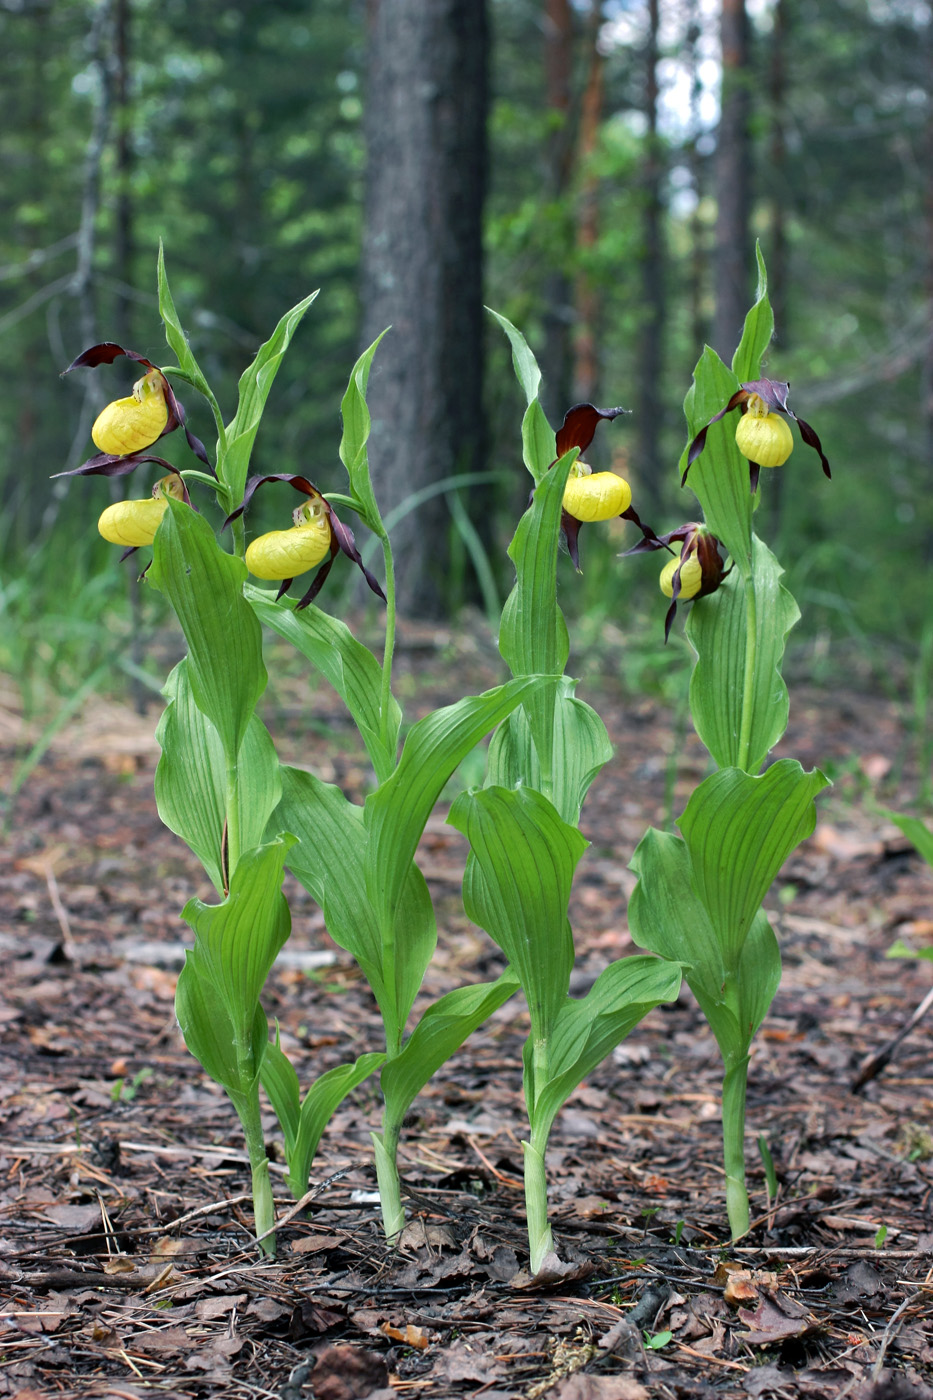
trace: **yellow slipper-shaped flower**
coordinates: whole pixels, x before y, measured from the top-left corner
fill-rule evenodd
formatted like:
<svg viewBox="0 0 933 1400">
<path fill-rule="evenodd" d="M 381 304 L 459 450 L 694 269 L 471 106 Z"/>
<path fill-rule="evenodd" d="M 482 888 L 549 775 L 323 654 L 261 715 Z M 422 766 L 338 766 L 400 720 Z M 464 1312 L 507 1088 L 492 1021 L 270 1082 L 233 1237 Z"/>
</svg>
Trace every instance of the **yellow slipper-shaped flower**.
<svg viewBox="0 0 933 1400">
<path fill-rule="evenodd" d="M 785 463 L 793 450 L 794 440 L 786 419 L 778 414 L 770 412 L 768 406 L 758 394 L 752 394 L 747 401 L 746 411 L 740 419 L 736 429 L 735 440 L 740 451 L 746 458 L 762 467 L 776 467 Z"/>
<path fill-rule="evenodd" d="M 299 576 L 318 565 L 331 551 L 332 531 L 328 514 L 321 506 L 309 505 L 295 511 L 295 524 L 289 529 L 270 532 L 254 539 L 246 549 L 245 561 L 248 568 L 255 577 L 269 581 L 281 581 Z"/>
<path fill-rule="evenodd" d="M 172 495 L 179 499 L 184 499 L 184 492 L 179 478 L 173 475 L 165 478 L 156 484 L 151 497 L 120 501 L 108 507 L 99 518 L 98 529 L 103 538 L 109 542 L 128 548 L 135 548 L 151 544 L 167 507 L 167 496 Z"/>
<path fill-rule="evenodd" d="M 92 440 L 101 452 L 113 455 L 125 455 L 139 451 L 153 444 L 161 435 L 168 421 L 168 408 L 165 397 L 163 379 L 159 370 L 153 369 L 135 384 L 132 395 L 115 401 L 105 407 L 95 422 L 91 432 Z"/>
<path fill-rule="evenodd" d="M 566 485 L 563 498 L 563 508 L 569 515 L 582 522 L 605 521 L 619 515 L 631 505 L 632 495 L 628 482 L 616 473 L 609 471 L 593 473 L 586 463 L 578 461 Z"/>
</svg>

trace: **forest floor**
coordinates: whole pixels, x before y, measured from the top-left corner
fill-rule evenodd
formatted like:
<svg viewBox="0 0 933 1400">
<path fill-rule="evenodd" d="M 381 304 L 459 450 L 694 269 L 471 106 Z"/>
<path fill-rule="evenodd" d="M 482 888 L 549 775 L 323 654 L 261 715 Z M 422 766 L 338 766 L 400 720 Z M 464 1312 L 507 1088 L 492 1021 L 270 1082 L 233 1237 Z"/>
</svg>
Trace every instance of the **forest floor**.
<svg viewBox="0 0 933 1400">
<path fill-rule="evenodd" d="M 677 1005 L 653 1012 L 571 1098 L 555 1124 L 548 1160 L 553 1224 L 561 1256 L 579 1266 L 558 1285 L 536 1288 L 528 1278 L 521 1181 L 523 1009 L 507 1003 L 417 1099 L 400 1153 L 412 1224 L 392 1250 L 381 1239 L 369 1131 L 379 1125 L 378 1083 L 368 1080 L 333 1117 L 314 1167 L 321 1190 L 309 1209 L 282 1226 L 274 1262 L 251 1243 L 249 1185 L 238 1122 L 226 1098 L 185 1051 L 173 1014 L 173 991 L 189 933 L 178 912 L 192 894 L 212 898 L 194 857 L 158 822 L 153 795 L 155 704 L 144 718 L 120 704 L 96 700 L 55 741 L 15 799 L 0 865 L 0 1395 L 358 1400 L 537 1397 L 553 1400 L 643 1400 L 693 1396 L 879 1400 L 933 1396 L 933 1013 L 904 1040 L 892 1062 L 857 1094 L 850 1087 L 861 1062 L 902 1027 L 931 985 L 930 963 L 884 958 L 894 938 L 933 944 L 933 875 L 880 809 L 907 804 L 918 788 L 913 754 L 898 705 L 870 693 L 853 673 L 835 694 L 794 682 L 791 726 L 778 751 L 831 770 L 836 784 L 820 801 L 817 832 L 786 865 L 767 902 L 784 956 L 785 978 L 752 1054 L 747 1147 L 755 1225 L 738 1247 L 727 1244 L 720 1148 L 718 1051 L 686 987 Z M 572 991 L 584 992 L 607 962 L 632 950 L 624 912 L 634 881 L 627 864 L 647 822 L 664 823 L 706 771 L 703 751 L 655 700 L 625 698 L 609 671 L 588 677 L 579 693 L 602 712 L 618 752 L 594 784 L 583 818 L 591 845 L 579 868 L 571 910 L 579 949 Z M 295 929 L 263 999 L 303 1080 L 379 1044 L 375 1004 L 350 958 L 329 940 L 316 905 L 289 880 Z M 429 823 L 419 858 L 436 903 L 441 938 L 423 997 L 495 975 L 499 951 L 465 919 L 459 902 L 464 846 L 441 812 Z M 410 717 L 502 679 L 493 648 L 470 634 L 427 629 L 406 637 L 398 685 Z M 285 756 L 360 795 L 367 774 L 335 701 L 280 683 L 266 712 Z M 7 789 L 29 737 L 10 684 L 0 691 L 0 789 Z M 766 1137 L 780 1186 L 769 1202 L 756 1138 Z M 289 1208 L 280 1159 L 273 1163 L 280 1212 Z"/>
</svg>

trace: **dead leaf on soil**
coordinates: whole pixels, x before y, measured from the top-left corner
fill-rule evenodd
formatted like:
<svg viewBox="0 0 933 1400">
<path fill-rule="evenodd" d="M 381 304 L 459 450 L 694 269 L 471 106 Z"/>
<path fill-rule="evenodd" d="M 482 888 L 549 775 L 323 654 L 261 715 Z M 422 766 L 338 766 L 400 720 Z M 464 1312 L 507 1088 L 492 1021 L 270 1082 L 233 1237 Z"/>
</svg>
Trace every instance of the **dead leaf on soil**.
<svg viewBox="0 0 933 1400">
<path fill-rule="evenodd" d="M 420 1350 L 426 1350 L 430 1344 L 429 1339 L 421 1329 L 411 1324 L 407 1324 L 403 1329 L 393 1326 L 387 1322 L 382 1324 L 381 1330 L 386 1337 L 410 1347 Z"/>
<path fill-rule="evenodd" d="M 739 1308 L 738 1317 L 750 1330 L 746 1333 L 737 1334 L 741 1341 L 754 1346 L 772 1345 L 789 1339 L 812 1335 L 822 1329 L 823 1324 L 808 1309 L 781 1290 L 762 1289 L 755 1309 Z"/>
</svg>

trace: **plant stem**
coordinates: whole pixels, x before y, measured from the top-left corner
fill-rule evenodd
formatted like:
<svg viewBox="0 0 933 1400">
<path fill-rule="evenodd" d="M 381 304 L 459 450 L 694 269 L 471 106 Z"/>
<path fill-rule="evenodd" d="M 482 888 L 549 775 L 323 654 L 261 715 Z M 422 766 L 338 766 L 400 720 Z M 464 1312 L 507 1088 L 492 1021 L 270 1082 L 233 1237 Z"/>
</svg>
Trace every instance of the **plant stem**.
<svg viewBox="0 0 933 1400">
<path fill-rule="evenodd" d="M 722 1119 L 727 1211 L 732 1239 L 736 1240 L 748 1232 L 750 1221 L 749 1202 L 745 1180 L 745 1164 L 744 1139 L 748 1058 L 747 1054 L 740 1059 L 727 1058 L 722 1093 Z"/>
<path fill-rule="evenodd" d="M 405 1226 L 405 1214 L 401 1199 L 401 1192 L 397 1161 L 398 1142 L 401 1124 L 391 1123 L 386 1115 L 383 1126 L 383 1133 L 371 1133 L 374 1148 L 376 1168 L 385 1238 L 390 1243 L 395 1241 Z"/>
<path fill-rule="evenodd" d="M 276 1243 L 274 1234 L 265 1235 L 275 1226 L 275 1214 L 269 1170 L 269 1165 L 261 1122 L 257 1080 L 251 1093 L 231 1095 L 244 1131 L 250 1165 L 254 1215 L 254 1226 L 257 1237 L 267 1235 L 259 1242 L 263 1252 L 275 1258 Z"/>
<path fill-rule="evenodd" d="M 227 892 L 229 892 L 230 881 L 240 857 L 240 815 L 238 797 L 238 767 L 235 761 L 227 764 L 226 775 L 226 864 Z"/>
<path fill-rule="evenodd" d="M 530 1269 L 533 1276 L 539 1272 L 547 1255 L 553 1251 L 553 1238 L 548 1219 L 547 1184 L 545 1157 L 546 1142 L 536 1141 L 536 1134 L 532 1130 L 531 1141 L 522 1141 L 524 1157 L 524 1181 L 527 1225 L 530 1253 Z"/>
</svg>

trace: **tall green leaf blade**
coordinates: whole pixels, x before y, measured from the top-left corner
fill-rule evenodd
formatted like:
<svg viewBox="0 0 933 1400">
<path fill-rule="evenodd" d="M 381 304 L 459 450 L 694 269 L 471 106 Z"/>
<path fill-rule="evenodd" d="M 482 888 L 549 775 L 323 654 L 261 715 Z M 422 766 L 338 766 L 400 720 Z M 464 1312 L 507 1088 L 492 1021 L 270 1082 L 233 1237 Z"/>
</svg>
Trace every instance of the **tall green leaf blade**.
<svg viewBox="0 0 933 1400">
<path fill-rule="evenodd" d="M 256 704 L 265 687 L 267 677 L 263 663 L 261 628 L 242 592 L 246 571 L 245 563 L 221 550 L 207 521 L 183 502 L 170 499 L 155 538 L 153 563 L 148 577 L 170 600 L 188 644 L 188 678 L 195 703 L 217 729 L 228 766 L 234 764 Z"/>
<path fill-rule="evenodd" d="M 784 861 L 799 842 L 814 832 L 816 817 L 814 798 L 828 783 L 819 769 L 806 774 L 797 761 L 788 759 L 777 762 L 762 777 L 752 777 L 737 768 L 724 769 L 710 776 L 695 790 L 679 823 L 690 854 L 693 883 L 721 942 L 727 971 L 737 964 L 746 935 L 766 893 Z"/>
<path fill-rule="evenodd" d="M 357 960 L 381 1007 L 386 999 L 383 983 L 381 938 L 378 922 L 366 890 L 368 839 L 361 808 L 350 802 L 337 786 L 324 783 L 311 773 L 284 766 L 281 771 L 282 797 L 275 820 L 298 839 L 288 854 L 288 867 L 321 907 L 330 936 Z"/>
<path fill-rule="evenodd" d="M 741 339 L 733 357 L 732 368 L 738 381 L 744 383 L 756 380 L 760 377 L 761 358 L 769 346 L 774 331 L 774 319 L 767 293 L 767 273 L 760 245 L 756 243 L 756 257 L 758 273 L 756 300 L 746 316 Z"/>
<path fill-rule="evenodd" d="M 191 349 L 177 314 L 167 275 L 162 244 L 160 239 L 157 264 L 158 299 L 160 316 L 164 324 L 166 340 L 187 380 L 207 398 L 212 399 L 211 391 Z"/>
<path fill-rule="evenodd" d="M 493 983 L 457 988 L 441 997 L 428 1007 L 399 1054 L 385 1064 L 380 1078 L 387 1108 L 387 1116 L 400 1124 L 412 1102 L 436 1072 L 460 1047 L 472 1032 L 519 989 L 519 978 L 513 970 L 508 969 Z"/>
<path fill-rule="evenodd" d="M 747 614 L 745 586 L 734 571 L 714 593 L 696 601 L 687 624 L 687 635 L 698 656 L 690 684 L 690 705 L 697 733 L 720 767 L 739 766 L 747 640 Z M 784 573 L 774 556 L 757 536 L 753 536 L 752 577 L 756 598 L 756 644 L 754 677 L 750 691 L 753 705 L 748 756 L 743 766 L 754 774 L 786 729 L 789 707 L 787 688 L 780 671 L 788 633 L 801 616 L 795 600 L 779 581 Z"/>
<path fill-rule="evenodd" d="M 247 584 L 243 593 L 259 619 L 295 646 L 330 684 L 346 705 L 359 731 L 380 782 L 387 777 L 395 767 L 401 711 L 393 697 L 386 736 L 383 741 L 381 719 L 382 667 L 371 651 L 354 637 L 345 624 L 312 605 L 299 613 L 287 604 L 276 603 L 272 592 Z"/>
<path fill-rule="evenodd" d="M 188 844 L 201 861 L 217 891 L 223 893 L 223 838 L 226 815 L 226 771 L 223 747 L 215 728 L 195 704 L 188 678 L 188 662 L 184 658 L 171 673 L 163 692 L 169 700 L 155 733 L 162 750 L 155 776 L 155 794 L 160 817 L 165 825 Z M 236 792 L 241 846 L 246 849 L 262 844 L 270 817 L 281 796 L 278 758 L 271 738 L 258 716 L 251 716 L 238 759 Z"/>
<path fill-rule="evenodd" d="M 684 967 L 686 978 L 709 1019 L 708 1005 L 714 1006 L 721 1001 L 726 975 L 722 949 L 715 929 L 694 885 L 689 851 L 682 837 L 648 828 L 634 852 L 630 867 L 639 878 L 629 902 L 628 917 L 632 937 L 637 945 Z"/>
<path fill-rule="evenodd" d="M 385 1054 L 369 1052 L 351 1063 L 338 1066 L 326 1072 L 312 1083 L 302 1103 L 300 1097 L 299 1081 L 292 1065 L 277 1043 L 269 1043 L 261 1065 L 261 1082 L 280 1122 L 285 1140 L 285 1155 L 288 1168 L 286 1182 L 295 1198 L 300 1199 L 309 1189 L 311 1167 L 321 1137 L 332 1114 L 347 1095 L 385 1061 Z"/>
<path fill-rule="evenodd" d="M 253 361 L 240 377 L 238 388 L 238 402 L 236 414 L 227 427 L 227 449 L 223 464 L 224 480 L 232 500 L 239 502 L 243 495 L 253 447 L 267 399 L 276 375 L 293 336 L 306 311 L 319 293 L 315 290 L 283 315 L 269 339 L 261 345 Z"/>
<path fill-rule="evenodd" d="M 537 485 L 542 481 L 556 457 L 556 436 L 545 415 L 539 400 L 534 399 L 529 405 L 523 417 L 522 428 L 523 460 Z"/>
<path fill-rule="evenodd" d="M 196 952 L 189 951 L 177 983 L 175 1002 L 176 1016 L 187 1048 L 210 1077 L 222 1085 L 238 1108 L 243 1101 L 254 1093 L 268 1037 L 268 1025 L 261 1004 L 256 1003 L 248 1033 L 243 1037 L 242 1029 L 236 1026 L 220 991 L 212 982 Z M 238 1037 L 242 1040 L 244 1053 L 238 1053 Z"/>
<path fill-rule="evenodd" d="M 386 922 L 393 913 L 428 818 L 443 787 L 456 768 L 479 741 L 535 691 L 540 682 L 535 677 L 522 677 L 477 696 L 470 696 L 430 714 L 410 729 L 395 773 L 365 800 L 365 819 L 372 845 L 367 877 L 372 901 Z"/>
<path fill-rule="evenodd" d="M 558 461 L 535 490 L 532 505 L 521 518 L 508 552 L 516 568 L 517 582 L 503 610 L 499 641 L 500 652 L 514 675 L 561 675 L 569 653 L 569 642 L 565 623 L 557 605 L 556 571 L 563 493 L 572 466 L 579 454 L 574 450 Z"/>
<path fill-rule="evenodd" d="M 537 397 L 541 379 L 541 374 L 535 358 L 523 336 L 511 322 L 491 308 L 487 308 L 508 336 L 512 349 L 513 366 L 518 380 L 524 392 L 529 406 Z"/>
<path fill-rule="evenodd" d="M 597 712 L 574 695 L 576 681 L 564 675 L 558 683 L 554 709 L 553 764 L 550 800 L 563 819 L 573 825 L 577 825 L 585 797 L 595 776 L 613 754 L 605 727 Z M 487 786 L 515 787 L 521 782 L 541 792 L 544 779 L 525 710 L 516 710 L 495 732 L 489 748 Z"/>
<path fill-rule="evenodd" d="M 704 449 L 690 469 L 687 484 L 700 500 L 708 527 L 721 540 L 743 573 L 749 567 L 751 551 L 751 527 L 753 500 L 750 489 L 749 464 L 735 444 L 736 417 L 734 413 L 709 426 Z M 727 404 L 739 385 L 738 379 L 707 345 L 694 371 L 694 382 L 685 400 L 689 445 L 700 430 Z M 681 474 L 687 467 L 687 451 L 685 447 L 680 464 Z"/>
<path fill-rule="evenodd" d="M 574 1089 L 629 1033 L 639 1021 L 659 1004 L 676 1000 L 680 990 L 681 974 L 679 966 L 656 958 L 636 955 L 616 961 L 602 972 L 585 998 L 566 1000 L 560 1010 L 548 1040 L 548 1080 L 536 1087 L 531 1123 L 535 1140 L 546 1140 L 555 1116 Z"/>
<path fill-rule="evenodd" d="M 472 854 L 464 879 L 464 904 L 468 917 L 485 929 L 504 952 L 517 973 L 529 1005 L 533 1039 L 545 1040 L 567 993 L 575 953 L 567 911 L 574 871 L 587 843 L 577 829 L 564 822 L 550 803 L 537 791 L 526 787 L 516 789 L 490 788 L 457 796 L 447 820 L 468 838 Z"/>
<path fill-rule="evenodd" d="M 188 955 L 196 964 L 204 980 L 218 993 L 233 1026 L 236 1043 L 244 1044 L 254 1019 L 259 996 L 277 954 L 290 934 L 289 907 L 280 889 L 285 859 L 294 837 L 283 836 L 268 844 L 245 852 L 232 873 L 230 894 L 220 905 L 208 905 L 195 898 L 184 907 L 183 916 L 196 933 L 195 949 Z"/>
<path fill-rule="evenodd" d="M 362 516 L 372 528 L 378 528 L 380 516 L 372 485 L 368 462 L 367 444 L 371 428 L 371 420 L 366 398 L 368 379 L 374 355 L 384 335 L 385 331 L 360 355 L 351 373 L 341 406 L 343 429 L 339 450 L 339 456 L 347 471 L 352 492 L 362 507 Z"/>
</svg>

